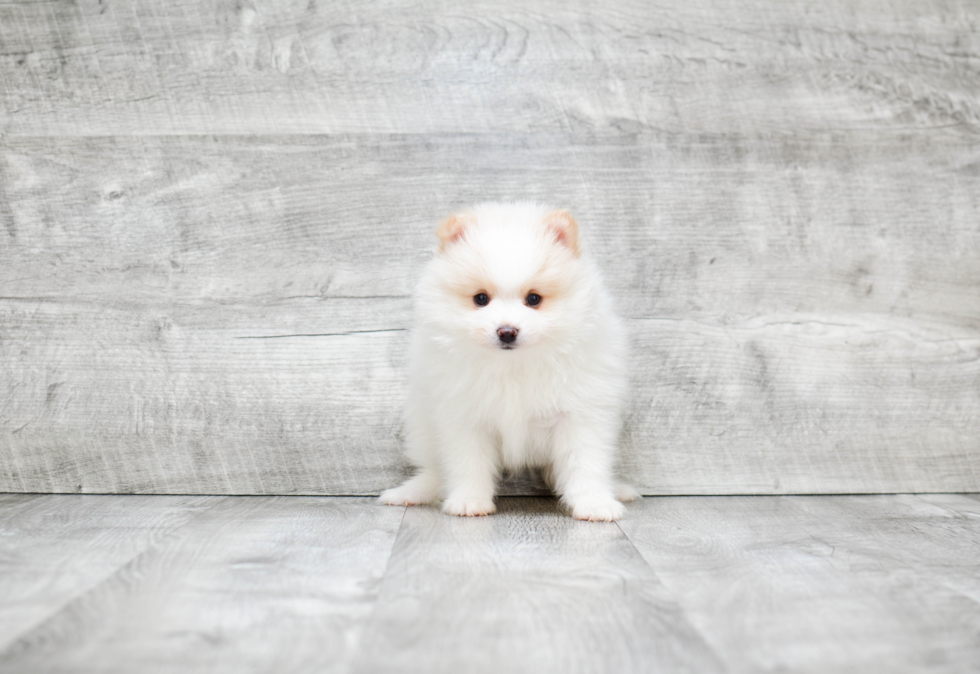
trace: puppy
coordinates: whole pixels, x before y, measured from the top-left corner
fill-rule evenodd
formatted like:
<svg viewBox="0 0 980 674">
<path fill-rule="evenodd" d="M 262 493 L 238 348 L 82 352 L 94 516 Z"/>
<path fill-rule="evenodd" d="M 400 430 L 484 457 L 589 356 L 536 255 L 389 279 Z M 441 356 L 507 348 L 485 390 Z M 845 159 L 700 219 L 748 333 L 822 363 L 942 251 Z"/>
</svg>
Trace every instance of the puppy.
<svg viewBox="0 0 980 674">
<path fill-rule="evenodd" d="M 539 468 L 575 519 L 609 521 L 621 518 L 625 510 L 620 500 L 631 500 L 638 494 L 629 486 L 615 484 L 613 472 L 621 408 L 626 390 L 626 334 L 594 265 L 582 252 L 577 224 L 567 210 L 551 210 L 532 203 L 487 203 L 446 219 L 437 230 L 439 249 L 424 271 L 416 293 L 416 317 L 409 358 L 409 394 L 405 412 L 407 454 L 419 472 L 402 486 L 384 491 L 379 501 L 392 505 L 428 504 L 441 499 L 444 513 L 471 517 L 493 514 L 496 484 L 503 469 Z"/>
</svg>

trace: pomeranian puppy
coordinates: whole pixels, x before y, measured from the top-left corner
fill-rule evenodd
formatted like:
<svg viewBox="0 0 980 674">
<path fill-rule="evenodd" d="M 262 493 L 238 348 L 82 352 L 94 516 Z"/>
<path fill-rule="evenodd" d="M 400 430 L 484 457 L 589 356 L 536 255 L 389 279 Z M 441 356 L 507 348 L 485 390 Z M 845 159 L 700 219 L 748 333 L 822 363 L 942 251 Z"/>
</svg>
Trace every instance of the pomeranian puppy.
<svg viewBox="0 0 980 674">
<path fill-rule="evenodd" d="M 405 411 L 407 455 L 419 471 L 402 486 L 384 491 L 379 501 L 392 505 L 426 504 L 441 500 L 444 513 L 475 517 L 495 513 L 494 495 L 503 469 L 539 468 L 575 519 L 609 521 L 621 518 L 625 510 L 621 502 L 639 495 L 631 487 L 616 484 L 613 474 L 622 403 L 627 389 L 626 334 L 593 262 L 583 254 L 577 224 L 568 210 L 552 210 L 527 202 L 510 204 L 486 203 L 447 218 L 438 228 L 439 249 L 425 269 L 416 292 L 416 319 L 410 348 L 408 400 Z"/>
</svg>

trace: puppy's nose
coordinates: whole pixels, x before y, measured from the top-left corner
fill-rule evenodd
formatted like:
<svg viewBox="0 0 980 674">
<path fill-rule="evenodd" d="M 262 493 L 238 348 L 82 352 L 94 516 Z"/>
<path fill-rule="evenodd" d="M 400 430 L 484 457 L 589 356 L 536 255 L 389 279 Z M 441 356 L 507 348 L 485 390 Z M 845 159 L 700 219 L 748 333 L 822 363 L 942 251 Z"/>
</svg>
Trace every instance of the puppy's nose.
<svg viewBox="0 0 980 674">
<path fill-rule="evenodd" d="M 498 339 L 505 344 L 512 344 L 516 340 L 518 333 L 518 329 L 510 326 L 504 326 L 497 329 Z"/>
</svg>

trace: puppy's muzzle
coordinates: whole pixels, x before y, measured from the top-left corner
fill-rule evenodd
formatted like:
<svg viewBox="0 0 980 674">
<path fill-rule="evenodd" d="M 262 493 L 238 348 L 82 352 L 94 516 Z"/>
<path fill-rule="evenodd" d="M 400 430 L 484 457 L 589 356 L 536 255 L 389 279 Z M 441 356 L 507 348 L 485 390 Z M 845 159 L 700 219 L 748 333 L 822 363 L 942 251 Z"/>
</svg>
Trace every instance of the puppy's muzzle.
<svg viewBox="0 0 980 674">
<path fill-rule="evenodd" d="M 497 329 L 497 334 L 502 347 L 503 349 L 512 349 L 519 332 L 518 328 L 510 326 L 504 326 Z"/>
</svg>

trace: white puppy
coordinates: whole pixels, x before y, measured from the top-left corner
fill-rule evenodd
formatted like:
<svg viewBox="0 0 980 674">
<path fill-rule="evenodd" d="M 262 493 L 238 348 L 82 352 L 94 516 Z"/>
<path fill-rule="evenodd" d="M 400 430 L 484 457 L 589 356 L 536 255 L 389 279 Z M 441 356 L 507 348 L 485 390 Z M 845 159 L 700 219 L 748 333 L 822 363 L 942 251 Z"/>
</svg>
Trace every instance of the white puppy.
<svg viewBox="0 0 980 674">
<path fill-rule="evenodd" d="M 427 504 L 442 498 L 444 513 L 465 516 L 493 514 L 496 484 L 502 469 L 542 468 L 546 478 L 576 519 L 611 521 L 623 516 L 625 508 L 618 500 L 631 500 L 638 494 L 629 486 L 615 484 L 613 473 L 621 407 L 626 390 L 626 334 L 592 261 L 582 254 L 576 222 L 567 210 L 551 210 L 532 203 L 487 204 L 448 218 L 438 227 L 439 251 L 425 269 L 416 294 L 416 319 L 410 351 L 409 394 L 405 416 L 408 458 L 419 468 L 418 474 L 399 487 L 383 492 L 380 501 L 393 505 Z"/>
</svg>

